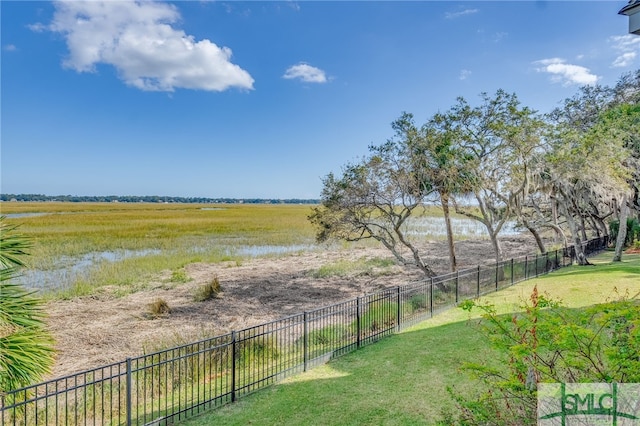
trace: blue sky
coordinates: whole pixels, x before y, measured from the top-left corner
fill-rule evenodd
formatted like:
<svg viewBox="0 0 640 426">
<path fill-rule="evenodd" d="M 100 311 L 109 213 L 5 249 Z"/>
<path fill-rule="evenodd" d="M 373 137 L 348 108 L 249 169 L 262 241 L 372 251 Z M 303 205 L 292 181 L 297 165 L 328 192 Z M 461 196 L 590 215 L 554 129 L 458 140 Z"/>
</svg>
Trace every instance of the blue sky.
<svg viewBox="0 0 640 426">
<path fill-rule="evenodd" d="M 640 37 L 627 35 L 628 18 L 617 14 L 625 1 L 368 2 L 284 1 L 279 2 L 191 1 L 172 2 L 67 2 L 1 1 L 1 192 L 58 195 L 154 195 L 251 198 L 319 198 L 323 177 L 366 154 L 368 145 L 382 143 L 393 135 L 390 124 L 404 111 L 413 112 L 419 123 L 452 106 L 459 95 L 477 105 L 480 92 L 515 91 L 523 104 L 546 113 L 585 84 L 613 85 L 622 74 L 640 68 Z"/>
</svg>

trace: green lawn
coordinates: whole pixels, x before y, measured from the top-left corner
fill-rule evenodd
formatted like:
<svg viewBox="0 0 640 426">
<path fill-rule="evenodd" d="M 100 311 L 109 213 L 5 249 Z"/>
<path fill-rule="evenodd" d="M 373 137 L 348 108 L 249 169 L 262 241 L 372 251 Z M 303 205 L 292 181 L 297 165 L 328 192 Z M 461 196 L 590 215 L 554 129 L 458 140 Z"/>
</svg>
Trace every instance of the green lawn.
<svg viewBox="0 0 640 426">
<path fill-rule="evenodd" d="M 288 379 L 275 386 L 255 393 L 232 404 L 180 423 L 186 425 L 359 425 L 368 424 L 383 425 L 418 425 L 433 424 L 441 418 L 442 408 L 454 408 L 446 390 L 447 386 L 455 386 L 457 392 L 467 393 L 475 386 L 459 368 L 464 362 L 481 361 L 491 363 L 500 362 L 500 354 L 494 352 L 478 329 L 476 321 L 469 321 L 469 314 L 459 309 L 452 309 L 405 331 L 307 372 Z M 499 311 L 504 313 L 516 311 L 523 300 L 527 299 L 536 284 L 539 291 L 561 300 L 566 307 L 582 307 L 614 299 L 623 294 L 640 298 L 640 255 L 624 255 L 622 263 L 609 263 L 613 253 L 606 252 L 591 259 L 595 266 L 570 267 L 546 276 L 531 280 L 483 298 L 495 304 Z"/>
</svg>

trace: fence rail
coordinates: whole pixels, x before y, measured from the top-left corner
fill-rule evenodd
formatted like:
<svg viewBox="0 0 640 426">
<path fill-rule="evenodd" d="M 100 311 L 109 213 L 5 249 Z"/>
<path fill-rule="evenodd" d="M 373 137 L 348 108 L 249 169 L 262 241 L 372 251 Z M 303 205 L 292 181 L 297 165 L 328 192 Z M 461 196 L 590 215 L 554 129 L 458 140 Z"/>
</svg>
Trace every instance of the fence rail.
<svg viewBox="0 0 640 426">
<path fill-rule="evenodd" d="M 233 402 L 245 395 L 270 385 L 287 376 L 307 369 L 354 350 L 423 320 L 464 300 L 478 297 L 571 264 L 575 259 L 574 246 L 542 255 L 519 257 L 487 266 L 481 266 L 381 291 L 227 334 L 126 360 L 0 394 L 0 425 L 168 425 L 206 410 Z M 605 237 L 583 243 L 584 254 L 590 255 L 606 248 L 609 240 Z"/>
</svg>

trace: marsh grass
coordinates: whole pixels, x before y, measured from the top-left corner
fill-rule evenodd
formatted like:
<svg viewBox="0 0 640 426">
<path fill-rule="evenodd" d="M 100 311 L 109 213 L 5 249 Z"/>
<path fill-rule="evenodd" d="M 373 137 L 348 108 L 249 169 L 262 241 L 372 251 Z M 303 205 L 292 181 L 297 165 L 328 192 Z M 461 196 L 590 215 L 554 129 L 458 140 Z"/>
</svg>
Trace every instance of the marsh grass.
<svg viewBox="0 0 640 426">
<path fill-rule="evenodd" d="M 70 273 L 52 288 L 40 289 L 45 298 L 70 298 L 97 293 L 104 286 L 117 287 L 113 294 L 124 295 L 147 288 L 161 272 L 166 270 L 177 271 L 189 263 L 200 262 L 214 263 L 230 261 L 240 265 L 247 255 L 239 255 L 245 247 L 272 247 L 313 246 L 315 232 L 307 217 L 311 212 L 311 205 L 237 204 L 84 203 L 21 203 L 4 202 L 0 205 L 3 214 L 20 213 L 48 213 L 42 216 L 7 219 L 11 223 L 20 224 L 23 232 L 33 238 L 34 244 L 28 268 L 37 271 L 54 271 L 64 267 L 67 259 L 76 259 L 91 254 L 133 252 L 146 254 L 135 257 L 126 257 L 116 261 L 96 261 L 80 272 Z M 316 277 L 341 276 L 352 274 L 388 274 L 393 261 L 377 259 L 367 261 L 362 259 L 354 263 L 343 262 L 325 266 L 314 273 Z M 340 243 L 339 248 L 370 247 L 374 242 L 365 241 L 354 244 Z M 429 216 L 442 216 L 439 207 L 426 207 L 423 214 Z M 180 284 L 183 278 L 178 271 L 172 283 Z"/>
<path fill-rule="evenodd" d="M 158 298 L 153 302 L 148 305 L 148 312 L 150 319 L 154 319 L 169 315 L 171 313 L 171 309 L 166 301 L 160 298 Z"/>
<path fill-rule="evenodd" d="M 177 283 L 186 283 L 192 280 L 192 278 L 188 276 L 184 268 L 179 268 L 181 269 L 174 270 L 171 275 L 170 280 L 170 282 Z"/>
<path fill-rule="evenodd" d="M 189 345 L 194 342 L 203 341 L 214 337 L 218 334 L 215 330 L 207 328 L 201 328 L 196 330 L 176 332 L 159 337 L 155 337 L 150 340 L 142 342 L 143 354 L 147 355 Z"/>
<path fill-rule="evenodd" d="M 216 277 L 208 282 L 200 286 L 195 290 L 194 295 L 194 300 L 197 302 L 203 302 L 217 297 L 222 290 L 218 277 Z"/>
<path fill-rule="evenodd" d="M 151 277 L 166 269 L 177 271 L 186 264 L 200 262 L 242 261 L 242 256 L 234 255 L 232 247 L 261 246 L 285 246 L 311 244 L 314 240 L 314 231 L 307 219 L 311 209 L 310 205 L 208 204 L 99 203 L 10 203 L 3 202 L 1 206 L 3 214 L 33 212 L 49 213 L 43 216 L 8 219 L 10 223 L 20 224 L 23 231 L 35 241 L 28 268 L 40 271 L 59 270 L 64 259 L 75 258 L 94 253 L 133 251 L 156 251 L 143 256 L 126 258 L 114 262 L 98 261 L 52 290 L 44 290 L 48 298 L 72 297 L 90 294 L 105 285 L 123 287 L 122 294 L 145 288 Z"/>
</svg>

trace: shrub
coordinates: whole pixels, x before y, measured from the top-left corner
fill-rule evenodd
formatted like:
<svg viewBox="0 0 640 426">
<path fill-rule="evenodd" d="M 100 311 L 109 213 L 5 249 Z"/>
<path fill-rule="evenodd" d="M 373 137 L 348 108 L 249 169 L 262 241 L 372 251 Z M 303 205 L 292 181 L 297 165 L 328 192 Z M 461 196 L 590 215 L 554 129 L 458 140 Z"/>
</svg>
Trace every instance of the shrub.
<svg viewBox="0 0 640 426">
<path fill-rule="evenodd" d="M 560 303 L 539 295 L 535 286 L 529 303 L 524 304 L 522 313 L 510 315 L 498 315 L 494 306 L 489 304 L 483 305 L 473 301 L 467 301 L 461 306 L 467 310 L 478 308 L 483 312 L 483 331 L 490 339 L 494 347 L 505 355 L 505 364 L 499 368 L 488 367 L 483 363 L 468 364 L 464 367 L 476 379 L 481 381 L 484 389 L 476 398 L 465 398 L 448 389 L 458 408 L 459 418 L 446 424 L 473 425 L 489 424 L 500 425 L 536 425 L 537 382 L 571 383 L 575 382 L 594 383 L 606 382 L 637 383 L 640 379 L 640 301 L 626 295 L 616 301 L 580 309 L 561 308 Z"/>
<path fill-rule="evenodd" d="M 149 304 L 149 313 L 152 318 L 156 318 L 170 314 L 171 310 L 169 306 L 165 300 L 159 298 L 153 302 Z"/>
<path fill-rule="evenodd" d="M 217 297 L 222 290 L 220 285 L 219 280 L 216 276 L 213 280 L 197 288 L 194 294 L 194 300 L 197 302 L 201 302 L 209 300 Z"/>
<path fill-rule="evenodd" d="M 627 220 L 627 232 L 625 240 L 625 246 L 632 246 L 634 242 L 640 240 L 640 224 L 636 218 L 629 217 Z M 619 231 L 620 225 L 618 220 L 614 220 L 609 223 L 611 241 L 615 242 Z"/>
</svg>

